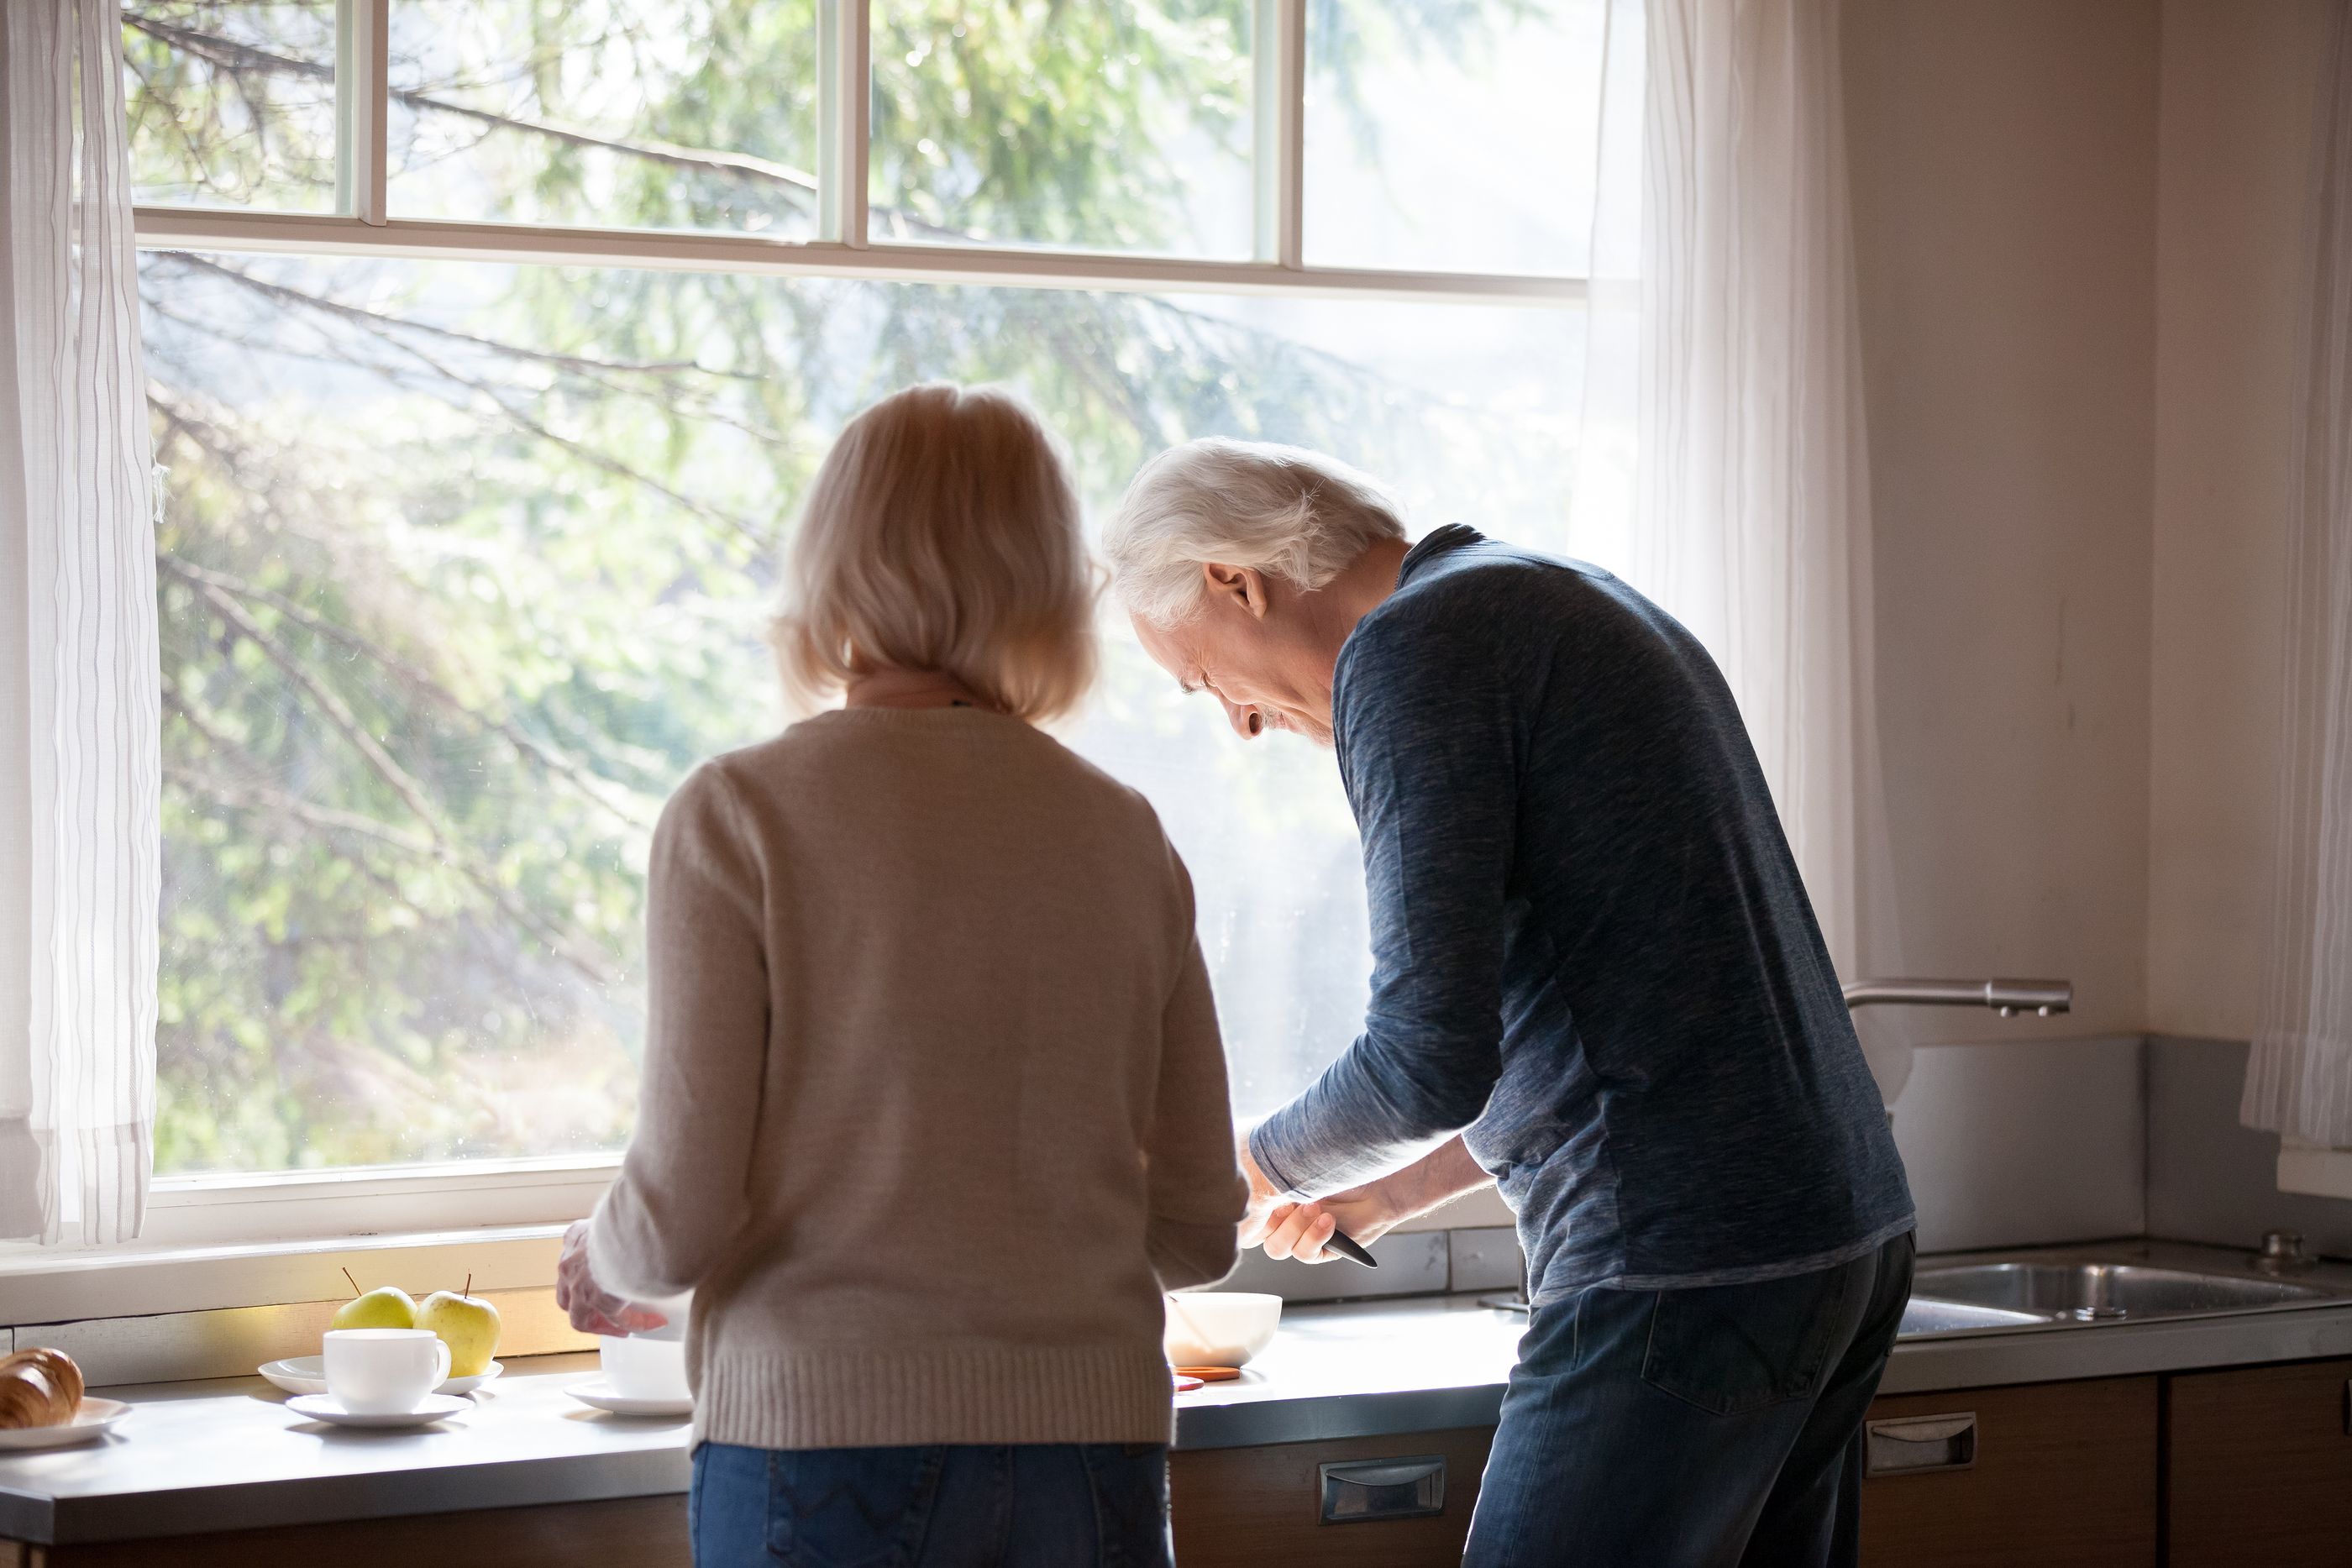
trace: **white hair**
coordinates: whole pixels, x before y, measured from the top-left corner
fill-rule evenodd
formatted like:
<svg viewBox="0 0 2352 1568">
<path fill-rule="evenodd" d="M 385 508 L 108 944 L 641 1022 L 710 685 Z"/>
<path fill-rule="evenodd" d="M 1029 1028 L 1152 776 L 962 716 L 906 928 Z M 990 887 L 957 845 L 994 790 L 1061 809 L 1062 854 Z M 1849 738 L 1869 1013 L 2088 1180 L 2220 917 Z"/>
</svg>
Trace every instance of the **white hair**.
<svg viewBox="0 0 2352 1568">
<path fill-rule="evenodd" d="M 1320 589 L 1378 541 L 1404 537 L 1400 509 L 1370 476 L 1334 458 L 1294 446 L 1211 437 L 1176 446 L 1153 458 L 1137 474 L 1104 538 L 1117 596 L 1131 612 L 1156 625 L 1172 625 L 1197 612 L 1205 591 L 1202 563 L 1256 569 L 1307 591 Z"/>
</svg>

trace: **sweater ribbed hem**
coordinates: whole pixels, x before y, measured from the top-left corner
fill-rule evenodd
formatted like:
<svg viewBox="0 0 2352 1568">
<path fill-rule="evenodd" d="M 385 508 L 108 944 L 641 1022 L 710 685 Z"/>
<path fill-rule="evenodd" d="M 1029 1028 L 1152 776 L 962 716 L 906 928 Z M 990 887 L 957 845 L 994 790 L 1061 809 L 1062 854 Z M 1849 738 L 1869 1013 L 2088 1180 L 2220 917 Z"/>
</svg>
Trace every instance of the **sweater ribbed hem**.
<svg viewBox="0 0 2352 1568">
<path fill-rule="evenodd" d="M 1173 1440 L 1172 1386 L 1170 1371 L 1156 1343 L 1144 1345 L 1056 1347 L 975 1344 L 890 1351 L 840 1348 L 791 1352 L 748 1352 L 714 1346 L 704 1360 L 696 1399 L 694 1440 L 782 1449 L 951 1444 L 1160 1443 Z"/>
</svg>

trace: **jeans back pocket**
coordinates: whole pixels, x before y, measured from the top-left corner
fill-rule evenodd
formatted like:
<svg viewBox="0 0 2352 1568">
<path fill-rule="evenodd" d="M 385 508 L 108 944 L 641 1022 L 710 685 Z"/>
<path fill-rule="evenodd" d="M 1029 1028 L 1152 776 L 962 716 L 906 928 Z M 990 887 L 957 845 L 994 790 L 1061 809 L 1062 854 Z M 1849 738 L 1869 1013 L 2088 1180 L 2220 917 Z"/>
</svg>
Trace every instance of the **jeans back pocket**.
<svg viewBox="0 0 2352 1568">
<path fill-rule="evenodd" d="M 1864 1285 L 1875 1258 L 1779 1281 L 1656 1291 L 1642 1373 L 1645 1384 L 1714 1415 L 1733 1415 L 1813 1395 L 1854 1333 L 1861 1312 L 1867 1304 Z"/>
<path fill-rule="evenodd" d="M 914 1562 L 924 1539 L 945 1455 L 937 1446 L 776 1451 L 771 1456 L 768 1546 L 774 1560 L 799 1568 L 900 1568 Z"/>
</svg>

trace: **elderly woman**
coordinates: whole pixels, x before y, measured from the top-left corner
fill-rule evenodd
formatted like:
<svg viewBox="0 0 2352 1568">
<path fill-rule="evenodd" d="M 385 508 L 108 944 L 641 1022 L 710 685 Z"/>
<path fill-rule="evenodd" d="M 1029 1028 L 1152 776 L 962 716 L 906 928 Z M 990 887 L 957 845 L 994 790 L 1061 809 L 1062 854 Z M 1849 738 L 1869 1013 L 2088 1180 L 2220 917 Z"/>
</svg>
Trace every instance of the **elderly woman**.
<svg viewBox="0 0 2352 1568">
<path fill-rule="evenodd" d="M 803 700 L 841 693 L 845 705 L 700 767 L 669 801 L 653 842 L 648 903 L 649 1020 L 639 1124 L 619 1176 L 592 1219 L 567 1239 L 558 1293 L 578 1328 L 612 1333 L 660 1322 L 631 1301 L 694 1291 L 687 1354 L 696 1393 L 692 1528 L 697 1563 L 1163 1563 L 1171 1381 L 1161 1353 L 1161 1289 L 1214 1281 L 1231 1269 L 1243 1203 L 1221 1047 L 1185 871 L 1148 804 L 1036 727 L 1078 702 L 1093 674 L 1092 574 L 1066 468 L 1040 423 L 1004 392 L 932 385 L 898 392 L 853 419 L 821 467 L 793 547 L 774 641 L 786 685 Z"/>
</svg>

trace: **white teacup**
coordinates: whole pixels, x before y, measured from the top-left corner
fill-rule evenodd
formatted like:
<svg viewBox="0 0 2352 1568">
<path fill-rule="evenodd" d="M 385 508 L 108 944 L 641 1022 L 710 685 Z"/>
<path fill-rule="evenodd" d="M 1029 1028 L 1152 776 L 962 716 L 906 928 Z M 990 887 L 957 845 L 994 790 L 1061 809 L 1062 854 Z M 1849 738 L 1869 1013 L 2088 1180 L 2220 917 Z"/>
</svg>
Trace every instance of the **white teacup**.
<svg viewBox="0 0 2352 1568">
<path fill-rule="evenodd" d="M 674 1329 L 625 1337 L 599 1336 L 599 1351 L 604 1381 L 613 1394 L 629 1399 L 683 1401 L 690 1396 L 686 1372 L 683 1339 Z"/>
<path fill-rule="evenodd" d="M 322 1339 L 323 1371 L 329 1392 L 347 1411 L 360 1415 L 392 1415 L 414 1412 L 450 1374 L 450 1348 L 433 1332 L 418 1329 L 358 1329 L 327 1331 Z"/>
</svg>

